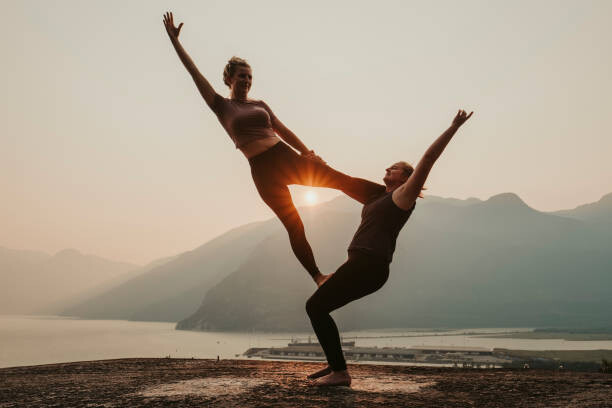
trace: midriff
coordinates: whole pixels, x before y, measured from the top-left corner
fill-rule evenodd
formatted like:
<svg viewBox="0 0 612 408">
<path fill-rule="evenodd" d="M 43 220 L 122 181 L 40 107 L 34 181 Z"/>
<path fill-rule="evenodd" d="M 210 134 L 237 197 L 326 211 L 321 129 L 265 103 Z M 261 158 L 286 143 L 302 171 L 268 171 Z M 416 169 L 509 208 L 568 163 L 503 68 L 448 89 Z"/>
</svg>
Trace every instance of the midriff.
<svg viewBox="0 0 612 408">
<path fill-rule="evenodd" d="M 280 142 L 280 139 L 277 135 L 269 137 L 255 140 L 239 148 L 248 160 L 249 159 L 267 150 L 279 142 Z"/>
</svg>

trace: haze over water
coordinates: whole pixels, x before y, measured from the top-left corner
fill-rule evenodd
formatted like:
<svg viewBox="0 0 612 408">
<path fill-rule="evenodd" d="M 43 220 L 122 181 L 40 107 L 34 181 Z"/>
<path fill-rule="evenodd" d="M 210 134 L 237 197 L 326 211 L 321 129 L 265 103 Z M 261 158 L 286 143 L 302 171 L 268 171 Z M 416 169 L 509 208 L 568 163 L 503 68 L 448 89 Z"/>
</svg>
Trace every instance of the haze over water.
<svg viewBox="0 0 612 408">
<path fill-rule="evenodd" d="M 51 317 L 0 315 L 0 367 L 20 366 L 105 359 L 143 357 L 206 358 L 235 358 L 251 347 L 281 347 L 286 345 L 292 336 L 305 340 L 309 335 L 315 340 L 313 333 L 240 333 L 176 331 L 173 323 L 139 322 L 107 320 L 79 320 Z M 357 346 L 406 347 L 426 345 L 435 346 L 457 346 L 538 350 L 585 350 L 612 349 L 612 341 L 526 340 L 522 339 L 484 338 L 471 335 L 379 338 L 372 337 L 406 334 L 411 330 L 394 329 L 389 331 L 373 330 L 341 333 L 345 338 L 358 337 L 371 337 L 356 340 Z M 477 329 L 483 331 L 506 331 L 511 329 Z"/>
</svg>

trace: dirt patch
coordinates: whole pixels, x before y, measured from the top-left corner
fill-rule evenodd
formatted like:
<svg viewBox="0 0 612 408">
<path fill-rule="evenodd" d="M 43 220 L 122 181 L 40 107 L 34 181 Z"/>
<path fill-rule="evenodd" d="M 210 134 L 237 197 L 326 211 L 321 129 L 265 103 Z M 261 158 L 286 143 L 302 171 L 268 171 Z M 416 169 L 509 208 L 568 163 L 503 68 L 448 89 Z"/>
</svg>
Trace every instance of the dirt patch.
<svg viewBox="0 0 612 408">
<path fill-rule="evenodd" d="M 405 376 L 360 376 L 352 379 L 351 389 L 355 391 L 359 391 L 379 393 L 415 393 L 420 391 L 424 387 L 435 385 L 435 382 L 426 380 L 426 378 L 421 378 L 421 382 L 418 382 L 413 379 L 406 378 Z"/>
<path fill-rule="evenodd" d="M 182 395 L 195 395 L 213 397 L 217 397 L 242 394 L 250 392 L 254 387 L 265 386 L 273 387 L 279 384 L 264 380 L 245 377 L 219 377 L 215 378 L 204 378 L 175 382 L 148 387 L 136 394 L 147 398 L 166 397 L 174 397 Z M 396 376 L 385 377 L 361 376 L 357 378 L 353 378 L 351 387 L 345 387 L 345 390 L 381 393 L 412 393 L 419 392 L 423 387 L 435 385 L 434 382 L 424 380 L 419 382 Z"/>
<path fill-rule="evenodd" d="M 599 373 L 512 369 L 474 369 L 418 367 L 379 365 L 348 365 L 353 379 L 352 387 L 311 387 L 306 375 L 322 368 L 323 364 L 285 361 L 233 360 L 128 359 L 123 359 L 0 369 L 0 408 L 64 406 L 113 407 L 282 407 L 356 407 L 365 408 L 385 406 L 398 407 L 577 407 L 612 407 L 612 375 Z"/>
<path fill-rule="evenodd" d="M 144 397 L 174 397 L 180 395 L 196 395 L 214 397 L 242 394 L 248 392 L 255 387 L 264 385 L 268 383 L 267 381 L 244 377 L 219 377 L 217 378 L 205 378 L 181 381 L 173 383 L 163 384 L 146 388 L 138 394 Z"/>
</svg>

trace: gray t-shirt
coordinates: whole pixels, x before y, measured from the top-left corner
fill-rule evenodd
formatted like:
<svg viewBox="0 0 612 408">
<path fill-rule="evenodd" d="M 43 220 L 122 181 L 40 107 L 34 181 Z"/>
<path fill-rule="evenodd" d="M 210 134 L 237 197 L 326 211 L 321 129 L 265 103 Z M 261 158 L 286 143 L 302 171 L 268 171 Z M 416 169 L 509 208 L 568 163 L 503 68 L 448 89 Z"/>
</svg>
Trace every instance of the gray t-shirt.
<svg viewBox="0 0 612 408">
<path fill-rule="evenodd" d="M 228 99 L 216 94 L 213 103 L 210 107 L 217 116 L 219 121 L 235 144 L 237 149 L 255 140 L 276 136 L 272 125 L 276 118 L 270 108 L 262 101 L 251 100 L 245 101 L 240 101 Z"/>
<path fill-rule="evenodd" d="M 364 205 L 361 216 L 362 220 L 348 248 L 349 251 L 358 251 L 363 252 L 383 258 L 391 263 L 396 244 L 396 241 L 400 231 L 410 216 L 414 209 L 416 204 L 409 210 L 404 210 L 398 207 L 392 200 L 392 192 L 388 192 L 374 197 Z"/>
</svg>

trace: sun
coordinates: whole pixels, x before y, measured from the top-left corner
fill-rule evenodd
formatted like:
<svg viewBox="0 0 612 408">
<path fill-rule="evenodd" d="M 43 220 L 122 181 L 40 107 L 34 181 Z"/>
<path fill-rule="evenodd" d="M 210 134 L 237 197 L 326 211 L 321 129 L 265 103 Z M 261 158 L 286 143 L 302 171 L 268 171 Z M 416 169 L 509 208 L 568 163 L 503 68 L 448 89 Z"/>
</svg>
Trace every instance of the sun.
<svg viewBox="0 0 612 408">
<path fill-rule="evenodd" d="M 318 199 L 317 195 L 314 191 L 310 190 L 305 193 L 305 200 L 308 205 L 312 205 L 316 204 Z"/>
</svg>

